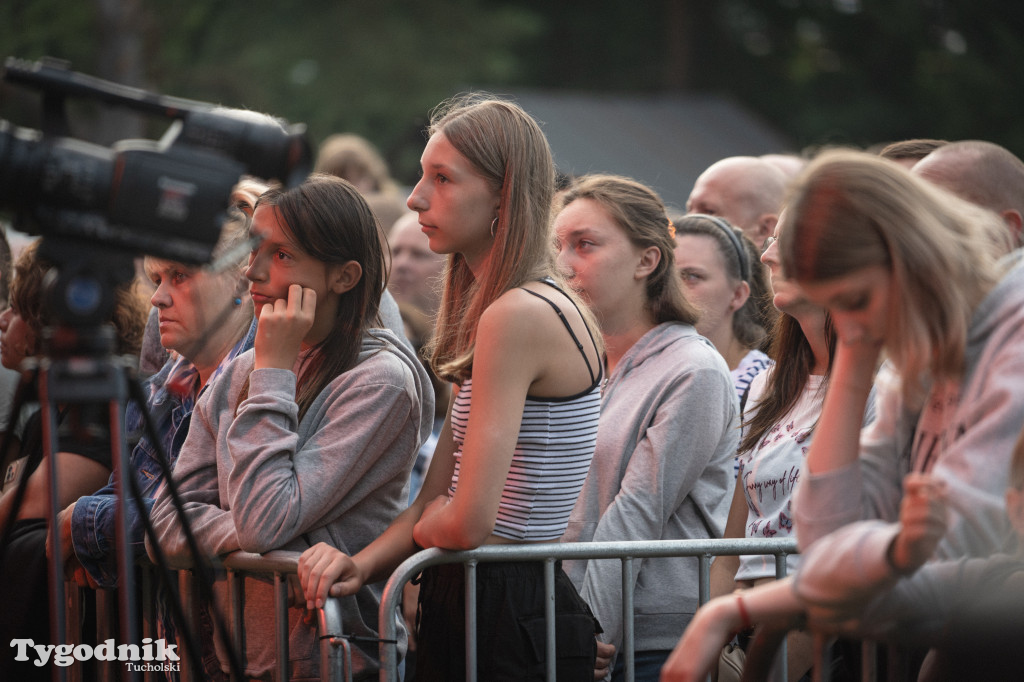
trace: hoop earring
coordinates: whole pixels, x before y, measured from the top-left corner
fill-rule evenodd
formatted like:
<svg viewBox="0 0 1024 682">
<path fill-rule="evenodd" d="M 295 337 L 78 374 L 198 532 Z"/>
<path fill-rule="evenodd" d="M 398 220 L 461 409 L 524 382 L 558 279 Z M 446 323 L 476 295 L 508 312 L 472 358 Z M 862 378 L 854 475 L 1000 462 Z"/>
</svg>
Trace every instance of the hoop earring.
<svg viewBox="0 0 1024 682">
<path fill-rule="evenodd" d="M 496 235 L 496 225 L 498 220 L 498 216 L 495 216 L 495 217 L 492 221 L 490 229 L 490 233 L 493 239 Z"/>
</svg>

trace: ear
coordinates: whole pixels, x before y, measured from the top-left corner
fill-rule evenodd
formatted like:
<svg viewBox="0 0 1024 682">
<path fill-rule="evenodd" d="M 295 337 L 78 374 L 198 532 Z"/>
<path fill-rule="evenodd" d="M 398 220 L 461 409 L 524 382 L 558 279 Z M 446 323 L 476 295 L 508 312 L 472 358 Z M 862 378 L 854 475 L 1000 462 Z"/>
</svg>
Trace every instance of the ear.
<svg viewBox="0 0 1024 682">
<path fill-rule="evenodd" d="M 1013 236 L 1013 241 L 1015 246 L 1020 246 L 1024 237 L 1021 230 L 1024 229 L 1024 219 L 1019 211 L 1012 209 L 1007 209 L 1000 214 Z"/>
<path fill-rule="evenodd" d="M 643 279 L 650 275 L 657 267 L 661 259 L 661 250 L 654 246 L 650 246 L 643 249 L 634 275 L 637 280 Z"/>
<path fill-rule="evenodd" d="M 352 289 L 359 281 L 362 275 L 362 270 L 361 266 L 358 262 L 353 260 L 339 265 L 332 266 L 329 272 L 329 287 L 331 291 L 340 295 Z"/>
<path fill-rule="evenodd" d="M 750 287 L 749 283 L 745 281 L 742 281 L 735 287 L 733 296 L 729 306 L 730 311 L 734 312 L 740 309 L 748 299 L 750 294 Z"/>
</svg>

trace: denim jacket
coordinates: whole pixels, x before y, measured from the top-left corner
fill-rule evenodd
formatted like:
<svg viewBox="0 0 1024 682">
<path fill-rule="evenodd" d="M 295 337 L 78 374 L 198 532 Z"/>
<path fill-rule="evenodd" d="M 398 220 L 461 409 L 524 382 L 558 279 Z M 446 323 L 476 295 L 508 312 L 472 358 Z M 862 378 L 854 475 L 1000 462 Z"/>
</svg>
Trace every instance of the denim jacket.
<svg viewBox="0 0 1024 682">
<path fill-rule="evenodd" d="M 107 485 L 93 495 L 81 497 L 76 503 L 72 514 L 71 529 L 74 551 L 80 563 L 101 587 L 114 587 L 118 581 L 115 526 L 118 501 L 113 473 Z M 193 364 L 174 353 L 158 372 L 147 380 L 145 388 L 148 392 L 148 408 L 154 420 L 155 432 L 160 434 L 162 450 L 167 455 L 169 467 L 173 467 L 188 430 L 192 411 L 198 397 L 198 373 Z M 134 474 L 147 510 L 152 508 L 157 491 L 164 479 L 157 452 L 157 447 L 144 432 L 144 416 L 138 404 L 130 402 L 125 412 L 125 433 L 143 433 L 129 456 L 129 467 Z M 129 500 L 126 509 L 129 542 L 134 558 L 145 554 L 144 524 L 134 501 Z M 256 327 L 255 319 L 247 332 L 224 358 L 207 383 L 205 389 L 237 355 L 253 347 Z"/>
</svg>

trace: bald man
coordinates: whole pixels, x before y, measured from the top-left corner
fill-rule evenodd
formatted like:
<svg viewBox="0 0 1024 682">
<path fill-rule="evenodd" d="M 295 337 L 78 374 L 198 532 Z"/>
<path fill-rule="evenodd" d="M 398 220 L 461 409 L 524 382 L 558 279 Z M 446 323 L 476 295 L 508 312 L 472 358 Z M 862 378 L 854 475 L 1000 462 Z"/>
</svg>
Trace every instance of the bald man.
<svg viewBox="0 0 1024 682">
<path fill-rule="evenodd" d="M 1024 162 L 1004 147 L 987 141 L 966 140 L 949 143 L 934 150 L 913 166 L 912 172 L 966 200 L 1000 214 L 1012 234 L 1015 246 L 1021 246 L 1024 217 Z"/>
<path fill-rule="evenodd" d="M 700 213 L 721 216 L 740 229 L 759 247 L 772 235 L 780 212 L 787 180 L 787 175 L 770 162 L 751 156 L 733 156 L 715 162 L 699 176 L 690 194 L 686 207 L 688 213 Z"/>
</svg>

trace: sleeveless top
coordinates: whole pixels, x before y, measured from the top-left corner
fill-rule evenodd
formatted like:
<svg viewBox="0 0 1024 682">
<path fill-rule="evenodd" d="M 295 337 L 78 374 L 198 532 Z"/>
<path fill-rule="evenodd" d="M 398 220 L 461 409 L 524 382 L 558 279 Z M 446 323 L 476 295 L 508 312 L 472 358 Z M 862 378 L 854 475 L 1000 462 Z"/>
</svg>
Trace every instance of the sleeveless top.
<svg viewBox="0 0 1024 682">
<path fill-rule="evenodd" d="M 600 410 L 602 368 L 595 374 L 579 341 L 562 312 L 554 302 L 535 292 L 522 289 L 548 302 L 562 321 L 582 355 L 593 383 L 581 393 L 567 397 L 543 398 L 527 396 L 521 425 L 512 461 L 503 489 L 493 533 L 501 537 L 523 541 L 557 540 L 565 531 L 570 515 L 588 472 L 595 448 Z M 471 406 L 472 382 L 472 377 L 462 382 L 452 409 L 452 429 L 456 446 L 454 471 L 448 497 L 454 496 L 458 483 L 464 440 Z M 552 281 L 545 279 L 540 281 L 559 290 Z"/>
</svg>

